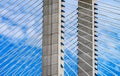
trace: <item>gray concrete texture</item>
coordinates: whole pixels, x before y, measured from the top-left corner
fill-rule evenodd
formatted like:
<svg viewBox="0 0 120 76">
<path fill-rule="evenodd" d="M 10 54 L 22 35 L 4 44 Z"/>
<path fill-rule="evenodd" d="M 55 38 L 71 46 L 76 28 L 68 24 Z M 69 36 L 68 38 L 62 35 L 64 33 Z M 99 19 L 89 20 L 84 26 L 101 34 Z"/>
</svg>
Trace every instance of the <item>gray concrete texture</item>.
<svg viewBox="0 0 120 76">
<path fill-rule="evenodd" d="M 92 4 L 92 0 L 79 0 L 79 7 L 78 12 L 79 10 L 78 18 L 79 16 L 78 20 L 79 24 L 79 28 L 78 28 L 79 30 L 78 35 L 79 33 L 78 40 L 79 43 L 78 46 L 79 44 L 78 49 L 79 47 L 78 52 L 78 56 L 81 58 L 78 58 L 79 62 L 78 63 L 81 68 L 79 68 L 78 75 L 79 76 L 88 76 L 84 71 L 86 71 L 89 75 L 89 76 L 93 76 L 94 75 L 93 72 L 93 67 L 92 69 L 93 65 L 93 58 L 92 60 L 93 56 L 93 48 L 94 50 L 93 45 L 94 45 L 93 42 L 93 31 L 95 30 L 92 30 L 94 26 L 93 23 L 93 17 L 94 19 L 93 15 L 94 11 L 93 10 L 93 6 L 86 4 L 84 3 L 87 3 Z M 89 57 L 86 55 L 87 54 L 91 57 Z M 89 28 L 86 28 L 87 27 Z"/>
<path fill-rule="evenodd" d="M 61 22 L 61 8 L 62 10 L 61 5 L 62 4 L 61 0 L 43 0 L 44 2 L 44 11 L 43 28 L 43 51 L 42 62 L 43 60 L 42 67 L 43 69 L 42 76 L 64 76 L 64 68 L 61 68 L 61 63 L 64 67 L 64 61 L 63 61 L 59 58 L 63 57 L 64 59 L 64 54 L 60 52 L 65 47 L 61 46 L 61 42 L 64 42 L 64 40 L 60 39 L 62 38 L 60 37 L 65 35 L 61 33 L 61 30 L 65 30 L 61 28 L 62 23 Z M 91 76 L 93 76 L 93 68 L 89 67 L 92 66 L 93 66 L 93 59 L 90 59 L 93 58 L 93 43 L 90 43 L 93 41 L 93 29 L 92 31 L 93 25 L 93 6 L 92 6 L 79 2 L 79 12 L 78 16 L 79 16 L 78 20 L 79 26 L 79 33 L 78 31 L 79 36 L 78 40 L 79 44 L 78 49 L 79 47 L 79 54 L 78 54 L 80 58 L 78 58 L 79 60 L 78 64 L 82 69 L 79 68 L 78 76 L 87 76 L 85 72 L 83 71 L 85 71 Z M 78 0 L 81 1 L 86 2 L 92 4 L 92 0 Z M 92 11 L 89 11 L 83 8 L 86 8 Z M 89 58 L 89 57 L 85 55 L 87 54 L 92 58 Z M 87 14 L 91 16 L 91 17 L 84 15 Z M 89 29 L 85 27 L 89 27 L 91 29 Z M 84 63 L 87 62 L 88 64 Z M 81 14 L 84 13 L 86 13 L 85 14 Z M 86 53 L 83 53 L 84 51 Z M 89 42 L 90 40 L 91 42 Z M 81 52 L 82 50 L 83 52 Z M 81 58 L 83 59 L 80 59 Z"/>
<path fill-rule="evenodd" d="M 43 42 L 42 46 L 43 48 L 42 52 L 43 50 L 42 61 L 42 76 L 64 76 L 64 68 L 61 68 L 61 65 L 65 66 L 64 65 L 63 59 L 62 61 L 61 58 L 62 56 L 64 59 L 64 54 L 60 52 L 62 51 L 60 50 L 63 50 L 63 46 L 61 46 L 61 42 L 63 42 L 62 38 L 61 40 L 61 35 L 64 35 L 61 32 L 62 28 L 61 27 L 62 22 L 61 24 L 61 18 L 62 20 L 61 16 L 62 12 L 61 14 L 61 8 L 62 10 L 61 5 L 62 4 L 61 0 L 42 0 L 44 1 L 43 4 L 44 5 L 43 10 L 44 17 L 43 18 Z"/>
</svg>

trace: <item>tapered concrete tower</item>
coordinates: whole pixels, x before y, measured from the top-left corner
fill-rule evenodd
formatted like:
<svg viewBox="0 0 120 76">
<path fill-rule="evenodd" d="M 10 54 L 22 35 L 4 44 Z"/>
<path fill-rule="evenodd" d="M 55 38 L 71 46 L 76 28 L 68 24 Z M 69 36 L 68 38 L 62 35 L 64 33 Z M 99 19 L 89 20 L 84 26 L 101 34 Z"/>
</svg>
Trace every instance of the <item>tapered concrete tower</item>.
<svg viewBox="0 0 120 76">
<path fill-rule="evenodd" d="M 78 18 L 79 16 L 78 20 L 79 24 L 79 33 L 78 31 L 79 35 L 78 41 L 79 43 L 79 50 L 78 48 L 79 55 L 78 53 L 79 57 L 79 61 L 78 63 L 80 67 L 79 70 L 79 76 L 89 76 L 87 75 L 92 76 L 94 76 L 94 0 L 79 0 L 79 5 L 78 5 L 79 7 L 78 12 L 79 10 Z"/>
<path fill-rule="evenodd" d="M 62 5 L 64 2 L 64 0 L 42 0 L 44 1 L 43 3 L 44 9 L 43 7 L 44 12 L 43 10 L 44 17 L 43 22 L 43 46 L 42 44 L 43 50 L 42 62 L 42 67 L 43 73 L 42 71 L 42 76 L 64 76 L 64 53 L 63 49 L 64 43 L 63 44 L 64 39 L 63 41 L 64 37 L 63 39 L 64 31 L 63 33 L 64 29 L 64 25 L 63 27 L 64 21 L 63 22 L 64 15 L 63 17 L 64 9 L 63 11 L 64 5 Z"/>
</svg>

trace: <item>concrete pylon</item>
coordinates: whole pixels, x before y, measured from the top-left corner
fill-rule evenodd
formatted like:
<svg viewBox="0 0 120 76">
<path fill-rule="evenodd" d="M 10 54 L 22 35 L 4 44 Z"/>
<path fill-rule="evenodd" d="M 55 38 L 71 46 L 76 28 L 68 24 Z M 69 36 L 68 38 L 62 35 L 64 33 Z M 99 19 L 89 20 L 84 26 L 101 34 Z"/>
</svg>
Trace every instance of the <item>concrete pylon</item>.
<svg viewBox="0 0 120 76">
<path fill-rule="evenodd" d="M 43 48 L 42 53 L 43 51 L 42 60 L 42 76 L 64 76 L 64 53 L 63 49 L 64 43 L 63 45 L 64 37 L 63 39 L 64 35 L 63 37 L 64 33 L 63 31 L 64 29 L 64 25 L 63 27 L 64 21 L 63 22 L 64 15 L 63 17 L 64 10 L 62 10 L 64 7 L 63 2 L 64 4 L 64 0 L 43 0 L 43 15 L 44 13 L 43 18 L 44 18 L 43 21 L 43 42 L 42 46 Z"/>
<path fill-rule="evenodd" d="M 79 16 L 78 20 L 79 26 L 78 30 L 79 28 L 78 36 L 79 34 L 78 38 L 79 36 L 78 41 L 79 42 L 78 46 L 79 50 L 78 48 L 78 54 L 80 58 L 78 58 L 79 60 L 78 65 L 82 68 L 79 68 L 78 75 L 81 76 L 89 76 L 87 75 L 92 76 L 94 76 L 95 72 L 94 74 L 94 0 L 79 0 L 78 6 L 79 6 L 78 12 L 79 10 L 78 18 Z"/>
</svg>

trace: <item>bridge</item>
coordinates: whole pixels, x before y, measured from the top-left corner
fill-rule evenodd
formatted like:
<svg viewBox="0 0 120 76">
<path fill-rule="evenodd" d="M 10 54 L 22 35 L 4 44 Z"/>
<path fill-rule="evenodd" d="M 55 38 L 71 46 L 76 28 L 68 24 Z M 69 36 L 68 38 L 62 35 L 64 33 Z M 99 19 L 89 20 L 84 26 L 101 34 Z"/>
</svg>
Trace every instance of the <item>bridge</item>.
<svg viewBox="0 0 120 76">
<path fill-rule="evenodd" d="M 119 24 L 120 18 L 120 0 L 0 0 L 0 76 L 120 76 L 120 38 L 120 22 Z"/>
</svg>

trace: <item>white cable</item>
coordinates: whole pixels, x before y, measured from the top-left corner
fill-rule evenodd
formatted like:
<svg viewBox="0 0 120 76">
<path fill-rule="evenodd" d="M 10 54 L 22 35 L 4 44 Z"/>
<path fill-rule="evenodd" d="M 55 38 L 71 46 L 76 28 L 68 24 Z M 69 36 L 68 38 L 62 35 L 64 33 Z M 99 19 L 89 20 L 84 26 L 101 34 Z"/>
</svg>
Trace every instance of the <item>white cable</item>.
<svg viewBox="0 0 120 76">
<path fill-rule="evenodd" d="M 98 65 L 100 66 L 105 70 L 111 74 L 115 76 L 117 76 L 117 74 L 116 74 L 112 71 L 106 67 L 100 64 Z"/>
<path fill-rule="evenodd" d="M 119 54 L 115 52 L 113 54 L 112 52 L 114 51 L 101 47 L 103 46 L 97 46 L 100 47 L 102 49 L 106 49 L 107 52 L 112 54 L 116 56 L 118 57 L 116 58 L 120 58 L 119 56 L 120 56 Z M 104 39 L 97 39 L 100 41 L 104 43 Z M 116 48 L 114 47 L 109 44 L 106 44 L 109 46 L 113 48 Z M 99 45 L 99 44 L 98 43 L 98 45 Z"/>
<path fill-rule="evenodd" d="M 72 70 L 74 69 L 70 67 L 67 62 L 64 61 L 64 62 L 71 70 L 75 75 L 76 76 L 78 76 L 74 70 Z"/>
<path fill-rule="evenodd" d="M 75 10 L 74 10 L 67 15 L 65 16 L 67 17 L 74 13 L 75 12 L 77 11 Z"/>
<path fill-rule="evenodd" d="M 25 71 L 25 73 L 23 72 L 22 76 L 26 74 L 27 72 L 29 76 L 32 74 L 29 75 L 29 73 L 34 72 L 31 70 L 36 68 L 34 66 L 29 70 Z M 42 69 L 42 66 L 39 67 L 41 68 L 37 68 L 38 70 Z M 42 64 L 42 61 L 39 63 Z M 35 63 L 36 66 L 40 64 L 38 64 L 36 65 Z M 21 75 L 21 74 L 20 73 L 20 75 Z"/>
<path fill-rule="evenodd" d="M 17 27 L 17 26 L 13 29 L 12 29 L 10 33 L 12 33 L 12 31 L 14 31 Z M 25 22 L 27 20 L 25 19 L 21 24 Z M 31 17 L 32 15 L 27 18 L 27 19 Z M 7 31 L 5 30 L 1 32 Z M 38 9 L 39 10 L 42 8 Z M 21 19 L 24 17 L 20 18 Z M 7 34 L 9 34 L 8 32 Z M 35 11 L 35 13 L 36 13 L 36 12 Z M 40 14 L 39 13 L 39 15 L 40 15 Z M 4 26 L 4 25 L 3 24 L 3 26 Z M 2 29 L 2 28 L 1 27 L 1 29 Z M 17 32 L 18 32 L 18 31 L 17 30 Z M 17 33 L 16 32 L 16 34 L 17 34 Z M 1 45 L 2 45 L 2 44 L 1 43 Z"/>
<path fill-rule="evenodd" d="M 91 30 L 93 29 L 83 24 L 79 23 L 78 22 L 80 28 L 80 26 L 82 26 L 90 30 Z"/>
<path fill-rule="evenodd" d="M 78 47 L 78 51 L 80 51 L 90 58 L 92 59 L 92 57 L 80 49 Z M 74 39 L 74 36 L 71 40 L 67 41 L 66 45 L 67 43 L 68 45 L 70 41 Z M 68 46 L 64 48 L 69 48 L 69 46 Z M 74 44 L 70 45 L 71 46 Z"/>
<path fill-rule="evenodd" d="M 90 65 L 83 59 L 74 53 L 71 49 L 67 48 L 67 49 L 73 53 L 75 55 L 79 57 L 79 59 L 80 59 L 84 62 L 91 68 L 94 68 Z"/>
<path fill-rule="evenodd" d="M 87 5 L 92 6 L 92 4 L 84 1 L 79 0 L 78 2 L 80 2 Z"/>
<path fill-rule="evenodd" d="M 3 57 L 0 58 L 1 59 L 6 56 L 10 54 L 11 53 L 12 54 L 14 54 L 14 52 L 10 51 L 12 52 L 10 52 L 9 51 L 5 53 Z M 17 48 L 17 50 L 23 46 L 24 45 L 25 45 L 25 43 L 19 46 L 19 48 Z M 27 34 L 29 34 L 33 32 L 35 30 L 33 29 L 32 31 Z M 41 27 L 40 31 L 42 29 Z M 41 35 L 43 34 L 41 33 L 40 33 Z M 14 48 L 13 46 L 12 50 Z M 10 48 L 9 50 L 11 50 Z M 37 28 L 37 27 L 36 26 L 36 28 Z M 6 47 L 5 46 L 5 48 L 6 48 Z M 2 48 L 2 50 L 3 50 L 3 49 Z M 6 55 L 5 56 L 5 54 L 6 54 Z"/>
<path fill-rule="evenodd" d="M 4 43 L 1 44 L 1 45 L 5 43 L 7 41 L 8 40 L 4 41 Z M 9 46 L 8 44 L 6 47 Z M 42 18 L 39 19 L 42 20 Z M 22 35 L 21 33 L 20 37 Z M 20 31 L 15 31 L 18 32 Z M 40 15 L 40 14 L 39 13 L 39 15 Z M 41 23 L 40 22 L 40 24 L 41 24 Z M 32 27 L 32 26 L 31 25 L 31 27 Z M 14 29 L 13 28 L 13 30 L 14 30 Z M 12 31 L 11 30 L 11 32 L 12 32 Z M 17 33 L 16 32 L 16 34 L 17 34 Z M 5 50 L 5 47 L 4 48 Z"/>
<path fill-rule="evenodd" d="M 89 23 L 92 24 L 92 22 L 86 19 L 78 17 L 79 19 Z"/>
<path fill-rule="evenodd" d="M 67 76 L 70 76 L 66 70 L 65 68 L 64 71 L 65 72 Z"/>
<path fill-rule="evenodd" d="M 12 64 L 12 60 L 13 62 L 15 58 L 19 56 L 20 55 L 17 56 L 9 62 L 9 64 L 7 63 L 8 64 L 4 66 L 4 68 L 1 69 L 1 71 L 4 70 L 5 67 L 7 67 L 11 62 Z M 26 52 L 29 54 L 29 50 L 33 49 L 33 47 Z M 18 60 L 16 64 L 19 63 L 20 60 Z M 36 44 L 42 43 L 40 42 Z M 14 66 L 11 67 L 11 68 L 15 66 L 15 63 Z M 22 50 L 24 51 L 23 48 Z M 35 43 L 34 45 L 36 45 Z M 31 41 L 31 43 L 32 43 L 32 42 Z M 26 48 L 27 48 L 27 47 L 26 46 Z M 34 53 L 34 52 L 33 51 L 33 53 Z M 23 56 L 24 56 L 24 55 L 23 54 Z M 4 60 L 4 62 L 5 62 L 5 61 Z M 10 69 L 10 68 L 9 67 L 9 69 Z"/>
<path fill-rule="evenodd" d="M 115 20 L 120 21 L 120 19 L 114 18 L 107 15 L 101 14 L 99 13 L 98 15 L 108 18 Z M 98 18 L 98 20 L 99 20 L 99 19 Z"/>
<path fill-rule="evenodd" d="M 82 6 L 77 6 L 87 11 L 94 12 L 90 9 L 86 8 Z"/>
<path fill-rule="evenodd" d="M 3 54 L 4 56 L 0 58 L 1 59 L 12 52 L 13 51 L 9 52 L 9 51 Z M 4 49 L 8 47 L 10 44 L 8 45 L 2 49 L 0 49 L 4 51 Z M 31 30 L 32 31 L 27 34 L 29 34 L 33 32 L 34 30 L 35 29 Z M 11 49 L 8 50 L 10 50 L 14 48 L 13 46 Z M 21 46 L 21 48 L 23 44 L 24 45 L 23 43 Z M 42 30 L 42 29 L 43 28 L 39 29 Z M 21 33 L 20 36 L 22 35 Z M 32 27 L 32 26 L 31 25 L 31 27 Z M 36 26 L 36 28 L 37 28 L 37 27 Z M 6 55 L 5 56 L 5 54 L 6 54 Z"/>
<path fill-rule="evenodd" d="M 103 76 L 107 76 L 103 71 L 102 73 L 99 69 L 98 73 Z"/>
<path fill-rule="evenodd" d="M 69 58 L 73 63 L 79 67 L 79 69 L 80 69 L 88 76 L 90 76 L 84 69 L 77 64 L 76 63 L 76 62 L 71 59 L 66 53 L 63 54 L 68 57 L 69 57 Z"/>
<path fill-rule="evenodd" d="M 97 1 L 99 2 L 106 5 L 118 8 L 119 10 L 120 7 L 118 6 L 117 6 L 110 4 L 103 2 L 102 2 L 99 0 Z"/>
<path fill-rule="evenodd" d="M 88 14 L 84 13 L 86 12 L 77 11 L 81 14 L 83 14 L 91 18 L 92 16 Z"/>
<path fill-rule="evenodd" d="M 16 15 L 14 18 L 13 16 L 13 20 L 17 18 L 20 14 Z M 10 15 L 9 17 L 13 15 L 15 13 L 11 14 Z M 35 3 L 39 1 L 37 1 L 34 3 L 32 4 L 37 4 Z M 29 7 L 27 8 L 25 9 L 27 9 L 31 8 Z M 5 13 L 4 15 L 8 13 L 10 12 Z M 23 18 L 24 16 L 23 17 L 19 19 L 19 20 Z M 16 12 L 20 10 L 18 8 L 18 10 Z M 8 22 L 6 24 L 10 22 L 8 20 Z M 40 6 L 42 3 L 41 1 Z M 25 6 L 27 4 L 26 2 Z M 31 11 L 34 9 L 30 10 Z M 37 6 L 39 6 L 38 4 Z M 30 1 L 31 1 L 32 0 L 30 0 Z M 31 6 L 32 6 L 32 5 L 31 4 Z M 0 26 L 0 28 L 1 28 L 1 27 Z"/>
<path fill-rule="evenodd" d="M 22 24 L 29 18 L 33 15 L 30 16 L 27 18 L 22 22 L 20 23 Z M 11 32 L 15 30 L 17 27 L 17 25 L 15 28 L 11 30 Z M 18 14 L 13 20 L 19 16 L 19 14 Z M 42 2 L 38 5 L 37 6 L 37 7 L 42 4 Z M 0 27 L 1 30 L 4 26 L 3 24 L 2 28 Z M 6 29 L 2 31 L 2 32 L 6 31 Z M 24 16 L 19 19 L 19 20 L 23 18 Z M 37 10 L 37 11 L 41 9 L 42 7 L 41 8 Z M 34 9 L 33 7 L 32 11 Z M 8 32 L 7 34 L 9 34 Z M 35 8 L 36 8 L 36 7 L 35 6 Z M 30 11 L 31 11 L 31 10 L 30 9 Z M 35 13 L 36 13 L 36 12 L 35 11 Z"/>
<path fill-rule="evenodd" d="M 92 43 L 93 42 L 87 39 L 82 37 L 83 36 L 77 35 L 80 37 L 86 40 L 87 40 L 87 41 Z"/>
<path fill-rule="evenodd" d="M 105 55 L 98 52 L 97 53 L 99 56 L 100 54 L 100 57 L 114 64 L 119 67 L 120 67 L 120 65 L 113 62 L 105 56 L 103 56 Z"/>
<path fill-rule="evenodd" d="M 35 62 L 35 61 L 39 56 L 40 55 L 43 53 L 37 53 L 34 57 L 29 59 L 29 60 L 33 60 L 26 66 L 28 66 L 33 63 Z M 15 75 L 16 72 L 20 70 L 21 67 L 25 64 L 27 63 L 25 62 L 29 62 L 27 60 L 24 62 L 18 67 L 17 68 L 12 74 L 13 75 Z M 38 49 L 37 49 L 28 56 L 31 56 L 31 58 L 33 54 L 34 55 Z M 42 58 L 42 57 L 43 56 L 39 57 Z M 24 67 L 24 69 L 23 72 L 25 69 Z M 24 56 L 23 55 L 23 57 L 24 57 Z M 41 60 L 42 60 L 42 59 L 41 58 Z M 19 63 L 19 60 L 18 61 Z"/>
<path fill-rule="evenodd" d="M 31 73 L 29 72 L 30 70 L 33 71 L 31 70 L 33 68 L 35 67 L 33 67 L 30 69 L 29 70 L 29 71 L 27 69 L 27 71 L 24 71 L 28 68 L 26 66 L 25 69 L 23 69 L 20 75 L 22 76 L 24 73 L 24 72 L 27 73 L 27 72 Z M 42 62 L 42 56 L 40 57 L 41 61 L 39 62 Z M 28 65 L 29 67 L 32 63 L 32 62 Z M 35 62 L 37 60 L 32 60 Z M 40 53 L 38 56 L 39 58 Z M 41 65 L 40 67 L 42 67 Z M 39 67 L 38 69 L 40 69 Z M 39 59 L 38 58 L 38 60 L 39 60 Z M 37 64 L 38 64 L 38 63 L 37 62 Z"/>
<path fill-rule="evenodd" d="M 102 7 L 96 7 L 106 12 L 108 12 L 114 14 L 120 15 L 120 13 L 118 12 L 113 11 Z"/>
<path fill-rule="evenodd" d="M 99 64 L 102 64 L 115 70 L 119 72 L 120 72 L 120 70 L 114 68 L 109 65 L 102 62 L 99 62 Z"/>
<path fill-rule="evenodd" d="M 93 49 L 87 46 L 83 43 L 78 41 L 78 43 L 79 43 L 90 50 L 91 52 L 92 50 Z"/>
</svg>

